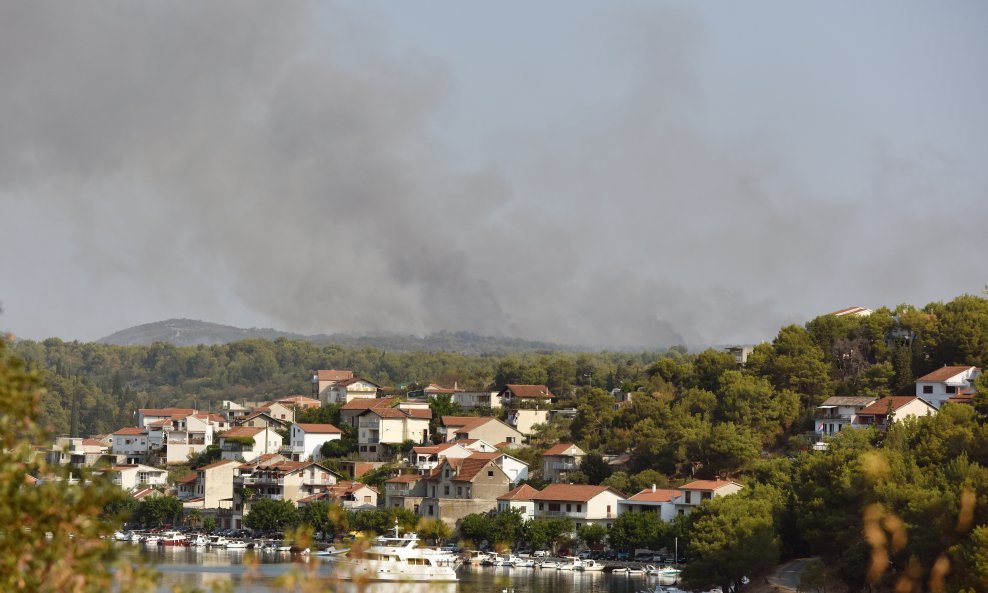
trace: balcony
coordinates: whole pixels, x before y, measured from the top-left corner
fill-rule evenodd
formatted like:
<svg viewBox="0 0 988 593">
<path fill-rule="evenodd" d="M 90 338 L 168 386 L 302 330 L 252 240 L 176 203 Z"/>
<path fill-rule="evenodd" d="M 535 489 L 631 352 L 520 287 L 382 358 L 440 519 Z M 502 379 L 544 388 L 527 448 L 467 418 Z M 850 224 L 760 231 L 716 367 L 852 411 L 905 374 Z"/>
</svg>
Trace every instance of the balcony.
<svg viewBox="0 0 988 593">
<path fill-rule="evenodd" d="M 579 469 L 579 465 L 575 463 L 569 462 L 554 462 L 550 464 L 550 469 L 558 471 L 575 471 Z"/>
</svg>

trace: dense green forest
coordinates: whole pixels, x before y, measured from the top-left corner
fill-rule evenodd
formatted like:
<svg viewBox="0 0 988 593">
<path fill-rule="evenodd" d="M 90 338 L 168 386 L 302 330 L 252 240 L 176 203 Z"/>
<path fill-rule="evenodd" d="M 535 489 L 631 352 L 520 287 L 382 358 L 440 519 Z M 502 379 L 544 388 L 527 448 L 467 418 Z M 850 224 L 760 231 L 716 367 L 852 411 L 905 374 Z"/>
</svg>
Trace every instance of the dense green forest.
<svg viewBox="0 0 988 593">
<path fill-rule="evenodd" d="M 729 477 L 747 486 L 739 495 L 715 499 L 684 519 L 663 527 L 637 525 L 640 514 L 621 515 L 614 533 L 624 546 L 659 546 L 676 539 L 689 556 L 687 584 L 698 589 L 721 586 L 725 592 L 737 590 L 743 576 L 755 579 L 786 558 L 812 554 L 822 560 L 814 587 L 823 592 L 833 580 L 855 591 L 988 591 L 988 375 L 981 375 L 974 405 L 946 404 L 936 416 L 895 421 L 887 432 L 870 429 L 844 431 L 833 438 L 827 451 L 811 450 L 807 436 L 816 406 L 830 395 L 913 394 L 915 378 L 946 364 L 988 366 L 988 300 L 964 295 L 947 303 L 879 309 L 867 317 L 821 316 L 802 326 L 785 326 L 771 341 L 758 345 L 741 369 L 730 355 L 714 349 L 692 354 L 679 347 L 660 353 L 532 353 L 498 356 L 469 356 L 446 353 L 389 353 L 371 349 L 352 350 L 287 340 L 251 340 L 219 346 L 177 347 L 159 343 L 148 347 L 20 341 L 13 348 L 19 356 L 46 370 L 49 390 L 41 399 L 42 420 L 59 432 L 95 433 L 130 424 L 136 407 L 173 405 L 213 408 L 221 399 L 252 400 L 311 391 L 310 376 L 317 368 L 346 368 L 398 391 L 429 382 L 479 389 L 511 383 L 546 383 L 576 415 L 541 426 L 529 447 L 512 452 L 537 467 L 542 450 L 556 442 L 572 440 L 590 452 L 573 480 L 607 484 L 629 494 L 652 484 L 679 484 L 692 478 Z M 630 404 L 617 407 L 607 390 L 616 387 L 634 393 Z M 616 471 L 602 456 L 630 452 L 630 463 Z"/>
</svg>

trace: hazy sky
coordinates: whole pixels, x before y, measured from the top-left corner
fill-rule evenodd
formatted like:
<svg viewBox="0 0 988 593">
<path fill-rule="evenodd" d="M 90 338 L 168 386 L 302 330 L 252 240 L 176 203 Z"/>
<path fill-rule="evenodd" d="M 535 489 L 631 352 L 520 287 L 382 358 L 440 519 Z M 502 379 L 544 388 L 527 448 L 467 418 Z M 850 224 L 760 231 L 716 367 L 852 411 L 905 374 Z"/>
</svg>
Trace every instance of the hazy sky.
<svg viewBox="0 0 988 593">
<path fill-rule="evenodd" d="M 924 304 L 980 291 L 988 280 L 988 4 L 984 2 L 566 2 L 105 2 L 0 2 L 0 326 L 23 337 L 91 340 L 139 323 L 182 317 L 311 333 L 461 330 L 604 347 L 724 344 L 770 339 L 781 325 L 851 305 Z"/>
</svg>

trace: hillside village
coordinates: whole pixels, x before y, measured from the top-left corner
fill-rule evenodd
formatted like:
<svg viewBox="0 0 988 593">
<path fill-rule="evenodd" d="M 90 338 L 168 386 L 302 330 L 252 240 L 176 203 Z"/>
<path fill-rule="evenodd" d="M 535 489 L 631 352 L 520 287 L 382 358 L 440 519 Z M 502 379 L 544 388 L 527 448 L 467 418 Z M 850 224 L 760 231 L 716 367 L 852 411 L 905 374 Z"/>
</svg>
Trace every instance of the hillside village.
<svg viewBox="0 0 988 593">
<path fill-rule="evenodd" d="M 294 395 L 266 402 L 225 402 L 216 412 L 177 408 L 135 410 L 136 423 L 106 435 L 57 439 L 47 452 L 49 462 L 80 467 L 105 467 L 118 485 L 134 497 L 177 496 L 186 511 L 197 510 L 197 515 L 220 528 L 240 529 L 257 500 L 289 501 L 301 508 L 315 501 L 330 501 L 354 511 L 396 507 L 455 526 L 468 514 L 519 511 L 525 520 L 565 517 L 573 521 L 574 532 L 587 524 L 609 528 L 622 513 L 653 512 L 667 522 L 687 514 L 708 499 L 737 493 L 743 485 L 729 479 L 690 480 L 674 488 L 647 487 L 638 492 L 622 492 L 606 485 L 572 484 L 566 475 L 580 470 L 587 453 L 574 443 L 557 443 L 541 452 L 542 465 L 534 468 L 511 453 L 527 446 L 537 427 L 560 415 L 572 415 L 576 410 L 552 408 L 557 398 L 545 385 L 507 385 L 499 391 L 475 392 L 432 385 L 401 398 L 378 396 L 380 387 L 345 370 L 317 370 L 312 378 L 312 396 Z M 892 419 L 934 415 L 943 405 L 971 405 L 979 367 L 949 365 L 917 379 L 915 396 L 863 397 L 833 396 L 816 407 L 814 448 L 825 449 L 828 437 L 845 430 L 869 427 L 886 428 Z M 338 406 L 341 426 L 356 437 L 356 455 L 328 457 L 326 445 L 344 438 L 344 429 L 331 424 L 301 422 L 296 419 L 323 406 Z M 465 412 L 492 411 L 497 415 L 442 415 L 435 434 L 429 430 L 437 397 Z M 213 450 L 220 459 L 197 467 L 180 479 L 169 480 L 169 470 Z M 361 482 L 364 476 L 383 466 L 391 470 L 381 489 Z M 604 461 L 614 468 L 628 462 L 628 455 L 606 455 Z M 616 409 L 633 397 L 616 389 L 613 394 Z"/>
</svg>

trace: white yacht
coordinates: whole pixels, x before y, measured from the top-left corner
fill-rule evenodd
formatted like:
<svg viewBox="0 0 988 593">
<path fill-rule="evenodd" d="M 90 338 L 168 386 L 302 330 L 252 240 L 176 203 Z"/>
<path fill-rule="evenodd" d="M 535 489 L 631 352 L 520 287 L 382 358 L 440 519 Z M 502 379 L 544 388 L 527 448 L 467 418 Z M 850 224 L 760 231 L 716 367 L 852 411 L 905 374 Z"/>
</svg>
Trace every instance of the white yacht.
<svg viewBox="0 0 988 593">
<path fill-rule="evenodd" d="M 582 561 L 580 566 L 576 567 L 575 570 L 583 571 L 588 572 L 598 572 L 604 570 L 604 565 L 599 563 L 592 559 L 588 559 Z"/>
<path fill-rule="evenodd" d="M 360 551 L 351 550 L 345 554 L 318 557 L 334 564 L 334 574 L 339 578 L 347 580 L 448 582 L 457 580 L 456 570 L 460 563 L 460 559 L 451 553 L 429 548 L 419 547 L 419 539 L 415 533 L 402 535 L 396 523 L 393 536 L 384 536 L 376 538 L 366 550 Z"/>
</svg>

